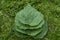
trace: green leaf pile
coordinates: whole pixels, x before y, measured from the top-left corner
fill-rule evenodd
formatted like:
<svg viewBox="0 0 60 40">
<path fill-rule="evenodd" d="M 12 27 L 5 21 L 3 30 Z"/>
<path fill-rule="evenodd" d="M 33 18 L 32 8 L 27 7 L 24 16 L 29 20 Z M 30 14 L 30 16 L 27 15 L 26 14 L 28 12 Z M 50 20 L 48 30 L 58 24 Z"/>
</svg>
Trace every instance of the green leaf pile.
<svg viewBox="0 0 60 40">
<path fill-rule="evenodd" d="M 30 36 L 36 38 L 43 38 L 46 34 L 48 30 L 48 28 L 46 20 L 44 18 L 43 14 L 42 14 L 32 7 L 28 4 L 25 8 L 24 6 L 24 9 L 17 13 L 15 18 L 15 22 L 14 31 L 17 36 L 21 37 L 25 37 Z"/>
</svg>

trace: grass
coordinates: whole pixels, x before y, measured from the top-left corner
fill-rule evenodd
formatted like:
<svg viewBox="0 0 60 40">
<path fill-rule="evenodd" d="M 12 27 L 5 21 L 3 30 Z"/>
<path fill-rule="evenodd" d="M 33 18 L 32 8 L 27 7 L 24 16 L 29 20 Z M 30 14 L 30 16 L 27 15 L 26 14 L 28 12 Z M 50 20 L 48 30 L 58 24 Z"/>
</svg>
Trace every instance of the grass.
<svg viewBox="0 0 60 40">
<path fill-rule="evenodd" d="M 49 29 L 47 35 L 42 39 L 40 40 L 60 40 L 60 0 L 17 0 L 19 1 L 15 0 L 11 1 L 13 0 L 0 0 L 0 40 L 36 40 L 32 38 L 27 38 L 25 39 L 19 38 L 16 36 L 12 34 L 11 33 L 12 29 L 14 25 L 14 21 L 16 13 L 21 10 L 25 7 L 27 3 L 29 3 L 35 8 L 43 14 L 44 14 L 45 17 L 48 22 L 48 25 Z M 38 40 L 38 39 L 37 38 L 37 40 Z"/>
</svg>

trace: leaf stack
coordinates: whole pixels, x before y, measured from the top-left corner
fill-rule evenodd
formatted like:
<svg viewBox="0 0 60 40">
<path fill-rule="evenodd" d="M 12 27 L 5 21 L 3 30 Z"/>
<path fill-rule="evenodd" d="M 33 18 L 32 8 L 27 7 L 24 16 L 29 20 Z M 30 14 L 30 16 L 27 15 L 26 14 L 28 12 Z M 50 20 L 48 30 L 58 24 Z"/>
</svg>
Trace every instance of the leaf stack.
<svg viewBox="0 0 60 40">
<path fill-rule="evenodd" d="M 15 23 L 14 30 L 16 35 L 20 37 L 25 37 L 30 36 L 36 38 L 43 38 L 46 34 L 48 30 L 47 22 L 45 20 L 43 14 L 42 14 L 32 7 L 28 4 L 25 8 L 24 6 L 24 9 L 17 13 L 15 19 Z"/>
</svg>

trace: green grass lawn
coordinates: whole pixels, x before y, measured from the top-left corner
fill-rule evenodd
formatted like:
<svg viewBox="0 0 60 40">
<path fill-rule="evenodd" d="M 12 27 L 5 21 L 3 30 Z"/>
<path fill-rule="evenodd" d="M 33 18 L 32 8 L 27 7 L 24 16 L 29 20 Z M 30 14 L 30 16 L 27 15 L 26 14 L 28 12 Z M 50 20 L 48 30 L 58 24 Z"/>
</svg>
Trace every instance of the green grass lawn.
<svg viewBox="0 0 60 40">
<path fill-rule="evenodd" d="M 42 39 L 40 40 L 60 40 L 60 0 L 17 0 L 19 1 L 15 0 L 11 1 L 13 0 L 0 0 L 0 40 L 36 40 L 32 38 L 23 38 L 25 39 L 20 38 L 13 34 L 11 34 L 12 30 L 12 29 L 14 26 L 14 21 L 16 13 L 23 9 L 26 5 L 28 3 L 30 3 L 32 7 L 33 7 L 42 13 L 45 17 L 48 22 L 48 25 L 49 29 L 47 35 Z M 38 39 L 37 38 L 37 40 L 38 40 Z"/>
</svg>

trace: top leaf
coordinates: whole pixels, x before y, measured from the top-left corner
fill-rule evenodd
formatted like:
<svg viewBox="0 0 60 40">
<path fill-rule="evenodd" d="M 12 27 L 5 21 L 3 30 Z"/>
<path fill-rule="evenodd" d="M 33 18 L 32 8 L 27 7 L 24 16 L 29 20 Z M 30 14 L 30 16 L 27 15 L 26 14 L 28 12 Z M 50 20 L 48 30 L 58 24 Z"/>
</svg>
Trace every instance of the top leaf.
<svg viewBox="0 0 60 40">
<path fill-rule="evenodd" d="M 28 4 L 24 9 L 17 13 L 15 20 L 15 22 L 19 20 L 19 22 L 24 23 L 22 24 L 27 24 L 31 26 L 36 26 L 37 25 L 44 19 L 42 14 L 32 7 Z"/>
</svg>

